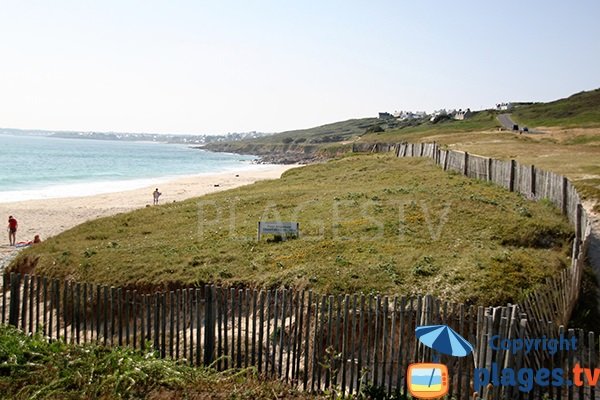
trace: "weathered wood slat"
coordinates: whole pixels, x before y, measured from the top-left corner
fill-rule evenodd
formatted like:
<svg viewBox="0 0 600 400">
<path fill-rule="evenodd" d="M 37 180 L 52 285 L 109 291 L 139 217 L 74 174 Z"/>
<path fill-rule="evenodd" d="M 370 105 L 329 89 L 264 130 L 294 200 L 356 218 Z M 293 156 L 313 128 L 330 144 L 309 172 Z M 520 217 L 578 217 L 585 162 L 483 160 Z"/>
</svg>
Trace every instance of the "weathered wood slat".
<svg viewBox="0 0 600 400">
<path fill-rule="evenodd" d="M 48 313 L 48 301 L 49 303 L 48 294 L 48 281 L 47 277 L 43 277 L 43 306 L 42 310 L 43 314 L 42 320 L 43 324 L 43 334 L 50 336 L 51 334 L 51 324 L 47 327 L 48 318 L 51 318 L 51 311 L 49 316 Z M 7 282 L 5 274 L 4 276 L 4 282 Z M 3 292 L 6 297 L 6 292 L 3 287 Z M 3 317 L 3 322 L 5 322 L 4 315 Z"/>
<path fill-rule="evenodd" d="M 80 316 L 81 292 L 80 283 L 75 283 L 74 306 L 74 315 L 75 337 L 75 343 L 80 344 L 80 335 L 81 331 L 80 322 Z M 30 314 L 31 318 L 33 316 L 31 312 Z M 31 327 L 29 331 L 32 331 Z"/>
<path fill-rule="evenodd" d="M 317 379 L 316 388 L 320 391 L 322 387 L 322 381 L 323 369 L 321 359 L 326 356 L 326 348 L 322 344 L 322 339 L 325 335 L 324 334 L 326 327 L 327 322 L 326 320 L 327 296 L 323 295 L 321 298 L 321 302 L 320 313 L 318 333 L 315 337 L 314 346 L 317 356 L 316 360 L 317 366 L 314 370 L 316 373 Z M 316 324 L 315 327 L 316 330 Z"/>
<path fill-rule="evenodd" d="M 34 311 L 35 295 L 34 293 L 35 289 L 35 277 L 31 275 L 30 279 L 29 302 L 29 306 L 28 327 L 28 331 L 29 333 L 33 333 L 34 325 L 34 319 L 33 321 L 34 314 L 33 309 Z"/>
<path fill-rule="evenodd" d="M 238 309 L 237 316 L 237 338 L 236 345 L 237 343 L 236 356 L 236 367 L 241 369 L 242 363 L 242 323 L 243 301 L 243 290 L 241 288 L 237 292 L 237 311 Z"/>
<path fill-rule="evenodd" d="M 382 351 L 381 360 L 381 371 L 382 369 L 381 383 L 377 385 L 385 388 L 386 380 L 386 375 L 385 371 L 387 371 L 388 341 L 389 336 L 388 323 L 388 317 L 389 301 L 388 296 L 384 296 L 383 301 L 381 332 L 381 345 Z"/>
<path fill-rule="evenodd" d="M 88 287 L 89 287 L 88 283 L 84 283 L 83 288 L 83 298 L 82 296 L 83 302 L 82 308 L 83 312 L 83 342 L 86 343 L 88 342 L 87 338 L 88 334 L 88 324 L 87 324 L 89 312 L 88 314 Z M 37 318 L 35 319 L 39 321 L 39 317 L 35 317 Z M 39 304 L 38 306 L 38 312 L 39 310 Z M 39 295 L 38 298 L 39 300 Z"/>
<path fill-rule="evenodd" d="M 283 355 L 284 346 L 284 342 L 286 323 L 286 306 L 287 308 L 286 299 L 287 290 L 285 289 L 282 290 L 281 299 L 280 313 L 281 315 L 280 319 L 279 342 L 279 347 L 277 371 L 277 376 L 280 380 L 282 377 L 282 371 L 284 362 Z"/>
<path fill-rule="evenodd" d="M 269 289 L 266 293 L 266 338 L 265 342 L 260 341 L 265 344 L 265 363 L 264 368 L 265 374 L 269 374 L 269 368 L 271 357 L 271 322 L 271 315 L 273 307 L 272 304 L 272 293 Z"/>
<path fill-rule="evenodd" d="M 364 349 L 363 348 L 363 336 L 365 320 L 365 297 L 361 294 L 360 300 L 359 323 L 359 329 L 358 342 L 360 345 L 358 349 L 357 371 L 358 371 L 356 390 L 358 392 L 360 392 L 362 383 L 362 365 L 363 359 L 362 357 Z M 368 347 L 368 342 L 365 346 Z"/>
<path fill-rule="evenodd" d="M 304 353 L 304 357 L 305 363 L 304 361 L 303 384 L 303 390 L 306 391 L 308 382 L 309 358 L 310 331 L 311 310 L 312 306 L 312 290 L 309 290 L 308 295 L 308 299 L 305 326 L 306 324 L 306 331 L 304 341 L 305 350 Z"/>
<path fill-rule="evenodd" d="M 191 353 L 191 348 L 188 354 L 188 331 L 191 335 L 193 325 L 192 327 L 191 320 L 189 326 L 189 331 L 188 328 L 188 313 L 191 308 L 190 304 L 189 295 L 189 291 L 192 289 L 184 289 L 181 294 L 182 304 L 182 327 L 183 325 L 182 336 L 183 358 L 187 360 L 193 360 Z"/>
<path fill-rule="evenodd" d="M 373 313 L 373 296 L 369 295 L 367 307 L 366 321 L 367 331 L 366 339 L 365 343 L 366 351 L 366 355 L 364 361 L 364 368 L 371 372 L 371 377 L 373 372 L 371 360 L 372 347 L 371 345 L 373 333 L 372 319 Z M 365 384 L 373 381 L 372 377 L 369 379 L 367 374 L 365 374 Z"/>
<path fill-rule="evenodd" d="M 256 365 L 256 356 L 257 352 L 256 343 L 256 338 L 257 330 L 256 332 L 257 304 L 257 297 L 258 293 L 256 289 L 253 290 L 252 303 L 252 313 L 253 317 L 252 322 L 252 352 L 251 361 L 252 365 Z M 260 365 L 260 362 L 257 364 Z"/>
<path fill-rule="evenodd" d="M 271 365 L 271 373 L 270 371 L 271 376 L 274 376 L 276 368 L 275 365 L 276 361 L 277 347 L 278 340 L 277 340 L 279 332 L 278 319 L 278 311 L 280 299 L 280 291 L 275 289 L 274 294 L 273 323 L 274 324 L 273 333 L 273 337 L 269 336 L 269 342 L 272 342 L 272 354 L 270 359 Z"/>
<path fill-rule="evenodd" d="M 251 304 L 250 295 L 250 290 L 246 288 L 244 297 L 245 303 L 245 328 L 244 339 L 245 337 L 244 344 L 244 367 L 247 368 L 249 364 L 249 357 L 250 359 L 249 350 L 249 344 L 250 342 L 249 337 L 249 333 L 250 309 Z"/>
<path fill-rule="evenodd" d="M 205 309 L 204 313 L 205 317 L 204 326 L 204 365 L 211 365 L 214 360 L 215 343 L 214 340 L 215 323 L 216 295 L 216 289 L 214 285 L 209 286 L 211 287 L 206 287 L 205 292 Z M 200 344 L 200 319 L 198 313 L 198 318 L 196 318 L 197 328 L 197 338 L 196 343 Z M 199 309 L 200 306 L 199 299 L 200 290 L 195 291 L 196 308 Z M 197 364 L 200 365 L 200 352 L 196 351 Z"/>
<path fill-rule="evenodd" d="M 288 384 L 290 376 L 291 360 L 291 352 L 294 334 L 295 325 L 297 320 L 294 317 L 294 307 L 296 298 L 296 294 L 292 290 L 288 290 L 288 305 L 289 311 L 287 311 L 286 318 L 289 320 L 288 325 L 286 337 L 286 350 L 285 348 L 286 356 L 286 365 L 284 373 L 285 381 Z"/>
<path fill-rule="evenodd" d="M 258 362 L 257 360 L 258 372 L 260 373 L 262 372 L 263 360 L 263 351 L 264 329 L 265 294 L 261 289 L 260 293 L 259 314 L 259 323 L 258 346 Z M 308 373 L 307 368 L 305 368 L 305 373 Z M 306 387 L 303 388 L 306 390 Z"/>
<path fill-rule="evenodd" d="M 304 312 L 306 292 L 303 289 L 301 296 L 299 308 L 299 316 L 298 331 L 297 348 L 295 354 L 297 354 L 295 368 L 296 373 L 295 377 L 295 381 L 299 384 L 301 377 L 300 372 L 301 358 L 302 347 L 304 343 L 303 338 L 303 322 L 305 322 L 305 314 Z M 304 363 L 306 366 L 306 357 L 307 351 L 304 354 Z"/>
<path fill-rule="evenodd" d="M 118 288 L 116 291 L 117 305 L 117 319 L 118 341 L 118 345 L 121 346 L 123 345 L 123 313 L 122 292 L 122 288 Z"/>
<path fill-rule="evenodd" d="M 357 315 L 357 296 L 355 293 L 352 298 L 351 316 L 350 335 L 349 339 L 350 341 L 350 366 L 349 389 L 349 394 L 353 396 L 353 390 L 355 386 L 355 380 L 357 375 L 356 366 L 356 347 L 357 343 L 356 337 Z"/>
<path fill-rule="evenodd" d="M 223 369 L 222 365 L 223 361 L 222 357 L 223 355 L 223 336 L 222 332 L 223 330 L 222 326 L 223 322 L 222 308 L 221 304 L 223 300 L 222 299 L 222 292 L 217 285 L 215 295 L 217 296 L 214 299 L 215 305 L 216 327 L 216 333 L 217 331 L 216 340 L 216 346 L 215 350 L 216 352 L 215 356 L 218 361 L 216 365 L 217 369 Z"/>
<path fill-rule="evenodd" d="M 316 375 L 318 369 L 317 350 L 317 345 L 319 329 L 319 299 L 317 295 L 314 310 L 314 323 L 312 343 L 311 361 L 310 364 L 312 373 L 311 380 L 311 387 L 310 392 L 315 393 Z M 307 340 L 311 337 L 307 335 Z"/>
<path fill-rule="evenodd" d="M 374 332 L 373 334 L 374 338 L 373 353 L 373 364 L 372 381 L 375 386 L 378 387 L 380 386 L 379 381 L 379 350 L 381 339 L 379 333 L 380 332 L 379 328 L 381 324 L 381 299 L 380 295 L 376 295 L 375 310 Z"/>
<path fill-rule="evenodd" d="M 348 354 L 348 348 L 349 320 L 349 302 L 350 296 L 345 294 L 344 301 L 344 308 L 343 327 L 341 341 L 342 341 L 341 348 L 341 389 L 342 393 L 346 393 L 346 384 L 347 380 L 346 376 L 347 372 Z"/>
</svg>

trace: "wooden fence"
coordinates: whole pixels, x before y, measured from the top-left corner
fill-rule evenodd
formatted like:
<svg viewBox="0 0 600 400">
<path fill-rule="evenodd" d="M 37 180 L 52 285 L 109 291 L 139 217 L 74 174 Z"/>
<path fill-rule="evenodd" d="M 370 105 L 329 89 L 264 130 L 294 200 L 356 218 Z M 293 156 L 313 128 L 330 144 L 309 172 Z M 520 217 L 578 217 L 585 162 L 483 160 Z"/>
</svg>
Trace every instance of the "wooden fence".
<svg viewBox="0 0 600 400">
<path fill-rule="evenodd" d="M 407 393 L 406 371 L 410 363 L 432 361 L 434 354 L 416 340 L 414 332 L 418 325 L 446 324 L 464 336 L 475 348 L 473 354 L 463 358 L 442 356 L 440 361 L 448 366 L 450 379 L 450 396 L 457 399 L 471 399 L 475 368 L 492 369 L 494 364 L 503 368 L 572 368 L 574 363 L 593 368 L 599 356 L 596 335 L 557 327 L 555 335 L 576 336 L 581 343 L 574 351 L 560 352 L 553 356 L 540 350 L 525 356 L 490 348 L 489 341 L 495 334 L 505 338 L 532 337 L 532 321 L 517 304 L 500 307 L 477 307 L 444 302 L 431 296 L 419 297 L 399 297 L 352 295 L 336 296 L 317 295 L 311 291 L 234 289 L 210 286 L 149 294 L 92 284 L 71 282 L 13 273 L 4 277 L 0 322 L 12 324 L 29 333 L 38 332 L 53 340 L 60 339 L 72 343 L 93 342 L 109 346 L 127 346 L 138 349 L 154 349 L 161 357 L 186 360 L 193 365 L 214 365 L 217 369 L 255 367 L 261 375 L 282 380 L 300 389 L 312 392 L 336 390 L 347 395 L 355 394 L 368 385 L 389 393 Z M 569 387 L 559 393 L 565 398 L 594 399 L 596 389 Z M 510 387 L 492 387 L 484 390 L 486 396 L 493 390 L 496 398 L 518 398 L 518 389 Z M 558 395 L 558 388 L 549 388 L 551 394 Z M 554 332 L 552 322 L 549 326 L 548 332 Z"/>
<path fill-rule="evenodd" d="M 39 332 L 52 340 L 60 339 L 74 343 L 92 342 L 154 350 L 162 357 L 187 360 L 191 365 L 214 365 L 217 369 L 255 367 L 262 376 L 280 379 L 303 390 L 314 392 L 333 390 L 349 395 L 357 393 L 367 386 L 377 387 L 387 393 L 407 393 L 406 369 L 410 363 L 433 360 L 434 354 L 415 339 L 415 328 L 420 325 L 447 324 L 475 345 L 473 354 L 463 358 L 441 357 L 440 361 L 448 366 L 450 378 L 450 398 L 471 399 L 476 368 L 533 368 L 563 368 L 573 381 L 572 367 L 576 364 L 590 368 L 596 368 L 599 344 L 594 333 L 564 328 L 578 298 L 583 262 L 590 231 L 587 216 L 571 183 L 563 177 L 510 161 L 501 161 L 454 151 L 441 150 L 437 144 L 403 144 L 396 145 L 372 145 L 367 151 L 395 151 L 398 156 L 431 157 L 439 166 L 479 179 L 491 181 L 533 199 L 547 198 L 563 210 L 575 227 L 572 266 L 548 281 L 545 287 L 531 294 L 522 304 L 499 307 L 477 307 L 444 302 L 433 297 L 399 297 L 355 295 L 331 296 L 305 291 L 282 290 L 264 291 L 206 286 L 149 294 L 92 284 L 48 279 L 44 277 L 14 274 L 3 276 L 0 323 L 9 323 L 28 333 Z M 557 399 L 596 399 L 596 387 L 535 387 L 527 396 L 514 387 L 495 385 L 481 389 L 480 393 L 495 399 L 542 398 L 544 392 Z M 577 348 L 551 354 L 542 348 L 526 354 L 493 349 L 488 342 L 497 335 L 503 338 L 577 338 Z"/>
</svg>

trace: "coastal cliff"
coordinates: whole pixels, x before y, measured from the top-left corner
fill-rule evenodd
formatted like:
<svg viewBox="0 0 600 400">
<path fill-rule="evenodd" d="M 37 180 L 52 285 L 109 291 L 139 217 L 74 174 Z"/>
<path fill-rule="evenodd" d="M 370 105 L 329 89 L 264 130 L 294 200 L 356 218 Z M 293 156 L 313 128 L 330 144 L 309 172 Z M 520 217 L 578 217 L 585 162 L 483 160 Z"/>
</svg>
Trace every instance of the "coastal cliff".
<svg viewBox="0 0 600 400">
<path fill-rule="evenodd" d="M 338 145 L 325 147 L 315 144 L 301 144 L 291 143 L 287 144 L 279 143 L 259 143 L 237 142 L 225 142 L 221 143 L 212 143 L 200 148 L 207 150 L 217 152 L 225 152 L 248 155 L 255 155 L 260 157 L 260 163 L 289 164 L 307 164 L 326 160 L 340 155 L 352 151 L 352 145 Z"/>
</svg>

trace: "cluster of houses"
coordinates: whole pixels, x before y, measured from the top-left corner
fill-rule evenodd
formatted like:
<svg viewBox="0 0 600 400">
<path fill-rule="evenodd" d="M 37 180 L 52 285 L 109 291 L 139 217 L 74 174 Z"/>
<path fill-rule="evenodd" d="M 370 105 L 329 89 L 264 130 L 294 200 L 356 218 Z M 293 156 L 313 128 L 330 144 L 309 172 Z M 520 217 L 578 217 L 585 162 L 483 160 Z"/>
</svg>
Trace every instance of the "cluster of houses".
<svg viewBox="0 0 600 400">
<path fill-rule="evenodd" d="M 443 109 L 437 110 L 429 114 L 423 111 L 419 111 L 415 112 L 411 111 L 396 111 L 393 113 L 383 112 L 379 112 L 378 118 L 382 120 L 390 120 L 394 119 L 398 121 L 423 120 L 428 120 L 431 122 L 436 122 L 443 119 L 466 120 L 473 114 L 469 107 L 465 110 L 461 109 L 455 110 L 456 109 L 449 110 Z M 514 103 L 508 102 L 501 103 L 496 103 L 496 111 L 509 111 L 514 107 Z"/>
<path fill-rule="evenodd" d="M 500 103 L 496 104 L 496 110 L 501 111 L 508 111 L 512 109 L 513 107 L 513 103 L 509 103 Z"/>
<path fill-rule="evenodd" d="M 472 114 L 471 110 L 468 108 L 465 110 L 460 109 L 458 110 L 449 110 L 443 109 L 437 110 L 430 114 L 423 111 L 411 112 L 413 111 L 396 111 L 392 114 L 385 112 L 380 112 L 378 118 L 383 120 L 388 119 L 395 119 L 400 121 L 417 120 L 422 120 L 429 119 L 432 123 L 444 118 L 450 118 L 456 120 L 463 120 L 469 118 Z"/>
</svg>

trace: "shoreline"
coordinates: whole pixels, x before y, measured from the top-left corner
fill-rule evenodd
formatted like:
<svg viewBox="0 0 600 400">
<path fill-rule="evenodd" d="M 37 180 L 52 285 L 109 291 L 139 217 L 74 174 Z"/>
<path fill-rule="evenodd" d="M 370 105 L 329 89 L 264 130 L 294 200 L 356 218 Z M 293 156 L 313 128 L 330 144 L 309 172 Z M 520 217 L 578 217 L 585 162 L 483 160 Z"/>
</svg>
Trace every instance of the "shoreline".
<svg viewBox="0 0 600 400">
<path fill-rule="evenodd" d="M 3 204 L 12 204 L 37 200 L 51 200 L 61 198 L 87 197 L 146 188 L 188 178 L 209 176 L 232 172 L 236 174 L 254 173 L 271 168 L 275 163 L 271 163 L 261 164 L 252 162 L 242 164 L 236 167 L 231 167 L 215 172 L 205 172 L 177 175 L 165 175 L 153 177 L 130 178 L 119 180 L 108 180 L 104 181 L 100 180 L 93 181 L 61 183 L 56 182 L 47 186 L 0 192 L 0 206 Z"/>
<path fill-rule="evenodd" d="M 157 186 L 162 194 L 158 204 L 164 204 L 200 196 L 211 193 L 235 188 L 263 180 L 278 179 L 286 171 L 301 165 L 263 165 L 261 169 L 239 169 L 222 172 L 183 176 L 166 181 L 157 179 L 160 183 L 130 190 L 76 197 L 61 197 L 0 203 L 0 216 L 5 220 L 12 214 L 18 221 L 17 242 L 32 240 L 35 235 L 40 234 L 42 241 L 89 220 L 113 215 L 152 205 L 152 193 Z M 5 231 L 4 238 L 0 239 L 0 269 L 17 254 L 19 249 L 8 245 L 8 236 Z"/>
</svg>

